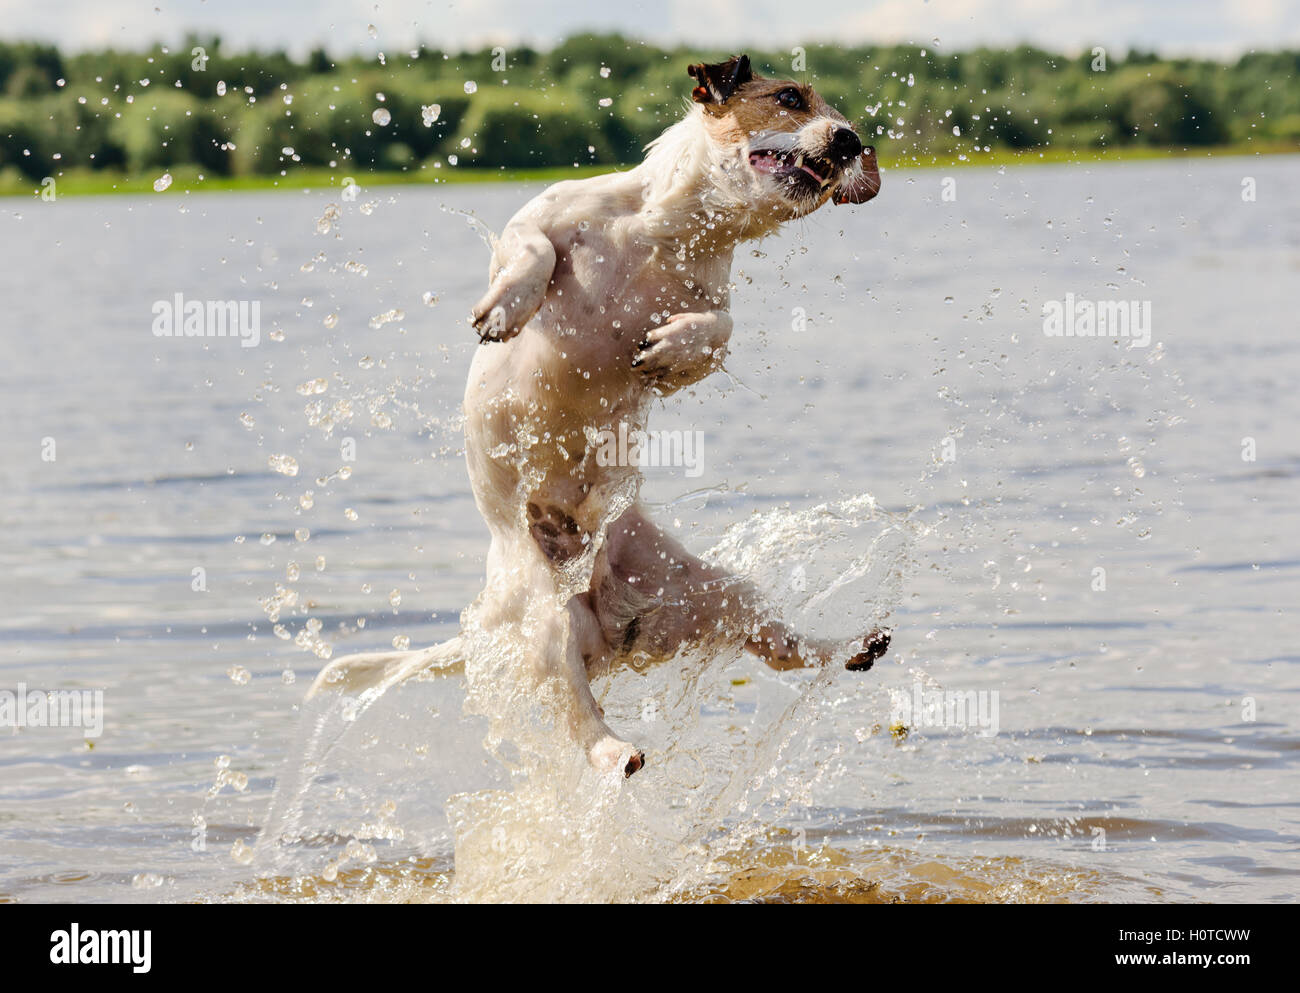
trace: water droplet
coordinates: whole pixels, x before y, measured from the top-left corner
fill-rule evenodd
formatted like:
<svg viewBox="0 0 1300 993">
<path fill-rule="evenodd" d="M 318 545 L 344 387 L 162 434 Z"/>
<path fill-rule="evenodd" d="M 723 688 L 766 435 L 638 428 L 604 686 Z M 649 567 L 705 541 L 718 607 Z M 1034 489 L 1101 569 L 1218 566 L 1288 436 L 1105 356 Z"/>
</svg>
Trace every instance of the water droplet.
<svg viewBox="0 0 1300 993">
<path fill-rule="evenodd" d="M 251 674 L 247 668 L 239 665 L 231 666 L 227 671 L 227 675 L 232 681 L 238 685 L 246 685 L 250 680 Z"/>
<path fill-rule="evenodd" d="M 157 192 L 162 192 L 166 190 L 172 185 L 173 179 L 169 173 L 165 173 L 153 182 L 153 189 Z"/>
<path fill-rule="evenodd" d="M 421 110 L 421 117 L 423 125 L 430 128 L 438 119 L 441 112 L 441 108 L 440 104 L 435 103 L 428 105 L 422 105 Z"/>
<path fill-rule="evenodd" d="M 334 226 L 340 216 L 340 211 L 337 204 L 331 203 L 327 205 L 323 214 L 318 220 L 316 225 L 316 229 L 319 234 L 327 234 Z"/>
<path fill-rule="evenodd" d="M 467 94 L 474 94 L 477 90 L 477 83 L 471 80 L 464 83 L 464 92 Z"/>
<path fill-rule="evenodd" d="M 390 112 L 385 108 L 378 108 L 372 112 L 372 121 L 376 124 L 382 126 L 386 126 L 391 122 L 392 116 Z"/>
<path fill-rule="evenodd" d="M 298 464 L 294 458 L 286 454 L 271 455 L 268 460 L 269 467 L 275 471 L 288 476 L 297 476 L 299 469 Z"/>
<path fill-rule="evenodd" d="M 373 316 L 369 321 L 369 327 L 373 329 L 377 329 L 388 323 L 402 320 L 405 316 L 404 311 L 397 309 L 393 309 L 383 313 Z"/>
</svg>

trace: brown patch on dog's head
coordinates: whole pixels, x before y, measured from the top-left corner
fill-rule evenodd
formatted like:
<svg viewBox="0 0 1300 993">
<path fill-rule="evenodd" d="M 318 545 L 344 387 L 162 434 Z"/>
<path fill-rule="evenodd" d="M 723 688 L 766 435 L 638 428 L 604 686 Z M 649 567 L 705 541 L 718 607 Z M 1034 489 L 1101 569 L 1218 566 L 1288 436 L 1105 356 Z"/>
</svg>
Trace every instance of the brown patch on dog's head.
<svg viewBox="0 0 1300 993">
<path fill-rule="evenodd" d="M 699 63 L 688 66 L 688 74 L 698 82 L 691 97 L 701 108 L 711 140 L 746 157 L 760 184 L 781 196 L 795 216 L 806 214 L 833 198 L 838 203 L 862 203 L 874 196 L 880 185 L 873 150 L 866 149 L 848 120 L 806 83 L 764 77 L 754 72 L 747 55 L 741 54 L 720 63 Z"/>
</svg>

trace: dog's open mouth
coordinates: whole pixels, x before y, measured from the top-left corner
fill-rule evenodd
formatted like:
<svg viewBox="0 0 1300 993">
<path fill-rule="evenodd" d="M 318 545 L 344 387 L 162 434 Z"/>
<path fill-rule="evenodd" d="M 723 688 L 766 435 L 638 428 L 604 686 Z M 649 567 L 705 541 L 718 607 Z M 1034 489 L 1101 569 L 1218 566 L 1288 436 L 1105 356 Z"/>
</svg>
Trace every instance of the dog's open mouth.
<svg viewBox="0 0 1300 993">
<path fill-rule="evenodd" d="M 749 156 L 749 162 L 754 171 L 801 184 L 809 184 L 818 191 L 824 189 L 834 181 L 838 169 L 830 161 L 803 153 L 771 150 L 753 150 Z"/>
</svg>

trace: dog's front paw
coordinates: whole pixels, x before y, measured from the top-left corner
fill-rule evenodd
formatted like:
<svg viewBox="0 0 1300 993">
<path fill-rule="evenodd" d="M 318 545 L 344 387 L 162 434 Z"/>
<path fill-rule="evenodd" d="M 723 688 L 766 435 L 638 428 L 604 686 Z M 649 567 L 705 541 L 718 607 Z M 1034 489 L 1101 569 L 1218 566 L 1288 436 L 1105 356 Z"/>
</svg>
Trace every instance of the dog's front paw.
<svg viewBox="0 0 1300 993">
<path fill-rule="evenodd" d="M 520 332 L 537 308 L 530 300 L 524 299 L 508 280 L 498 279 L 491 286 L 488 292 L 473 308 L 470 315 L 470 322 L 479 336 L 480 343 L 508 341 Z"/>
<path fill-rule="evenodd" d="M 480 314 L 476 311 L 470 315 L 470 323 L 478 335 L 480 343 L 485 343 L 495 341 L 505 341 L 511 336 L 507 329 L 507 321 L 505 309 L 500 306 L 496 306 Z"/>
<path fill-rule="evenodd" d="M 606 736 L 592 746 L 588 753 L 589 762 L 598 772 L 610 772 L 621 768 L 626 779 L 645 766 L 646 760 L 644 751 L 610 736 Z"/>
<path fill-rule="evenodd" d="M 717 369 L 724 358 L 730 331 L 730 318 L 724 314 L 714 313 L 689 313 L 675 315 L 663 324 L 649 330 L 640 344 L 631 365 L 646 375 L 674 388 L 698 381 Z"/>
<path fill-rule="evenodd" d="M 865 671 L 871 669 L 874 661 L 885 654 L 890 644 L 892 633 L 889 629 L 875 628 L 863 639 L 862 650 L 853 656 L 846 664 L 846 669 L 853 671 Z"/>
</svg>

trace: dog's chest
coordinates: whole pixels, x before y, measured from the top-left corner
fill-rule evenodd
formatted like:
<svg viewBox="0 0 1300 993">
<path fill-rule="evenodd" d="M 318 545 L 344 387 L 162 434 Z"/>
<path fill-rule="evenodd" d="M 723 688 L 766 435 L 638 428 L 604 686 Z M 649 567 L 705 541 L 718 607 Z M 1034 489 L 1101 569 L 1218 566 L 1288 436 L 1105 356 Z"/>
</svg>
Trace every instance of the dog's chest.
<svg viewBox="0 0 1300 993">
<path fill-rule="evenodd" d="M 553 238 L 557 251 L 557 262 L 548 299 L 556 317 L 581 331 L 583 326 L 612 331 L 629 330 L 642 331 L 673 314 L 715 308 L 723 288 L 714 289 L 716 266 L 693 264 L 697 261 L 680 258 L 661 244 L 626 232 L 622 224 L 615 223 L 600 227 L 579 224 L 563 238 Z"/>
</svg>

